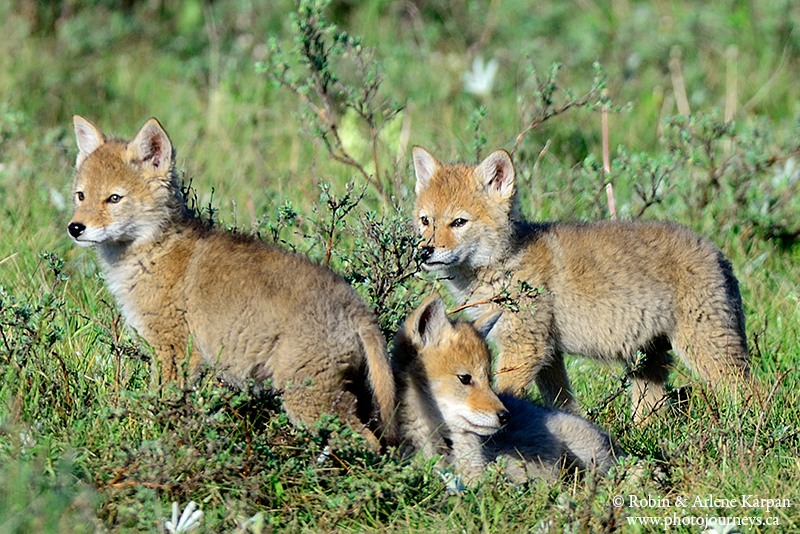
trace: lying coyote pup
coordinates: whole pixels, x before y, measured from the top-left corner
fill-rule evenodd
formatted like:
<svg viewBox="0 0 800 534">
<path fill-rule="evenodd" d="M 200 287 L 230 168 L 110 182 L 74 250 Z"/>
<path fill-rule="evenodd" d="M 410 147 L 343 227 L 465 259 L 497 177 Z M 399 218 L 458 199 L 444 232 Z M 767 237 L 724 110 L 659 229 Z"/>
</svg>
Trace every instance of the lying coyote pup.
<svg viewBox="0 0 800 534">
<path fill-rule="evenodd" d="M 490 314 L 473 325 L 466 323 L 451 324 L 446 315 L 444 302 L 437 294 L 425 300 L 411 315 L 395 339 L 394 359 L 400 432 L 411 452 L 421 451 L 424 456 L 444 455 L 440 466 L 453 468 L 468 480 L 477 478 L 491 461 L 504 460 L 506 473 L 516 484 L 533 477 L 555 478 L 562 469 L 593 467 L 603 473 L 623 454 L 606 434 L 581 417 L 563 412 L 543 409 L 521 399 L 508 395 L 497 396 L 490 387 L 491 359 L 484 337 L 493 326 L 500 314 Z"/>
<path fill-rule="evenodd" d="M 497 376 L 498 391 L 524 396 L 534 380 L 547 404 L 577 410 L 563 363 L 562 353 L 578 354 L 606 361 L 634 361 L 639 350 L 645 355 L 645 362 L 634 371 L 633 414 L 637 421 L 662 401 L 670 363 L 668 349 L 673 349 L 688 366 L 713 385 L 749 375 L 744 315 L 738 285 L 728 261 L 711 242 L 675 224 L 609 221 L 592 224 L 524 223 L 515 213 L 515 172 L 509 153 L 497 150 L 477 166 L 441 163 L 421 147 L 412 149 L 416 178 L 416 225 L 423 238 L 423 267 L 440 275 L 456 300 L 466 305 L 473 319 L 502 306 L 495 301 L 501 293 L 517 291 L 524 305 L 518 313 L 504 311 L 492 336 L 500 351 L 500 365 L 514 370 Z"/>
<path fill-rule="evenodd" d="M 96 248 L 110 290 L 116 298 L 128 323 L 154 348 L 165 381 L 177 379 L 180 364 L 189 353 L 188 369 L 193 374 L 202 362 L 217 369 L 228 382 L 242 387 L 249 378 L 258 383 L 270 378 L 293 422 L 310 425 L 324 412 L 337 413 L 347 423 L 361 430 L 377 408 L 381 425 L 388 423 L 395 405 L 395 389 L 385 342 L 374 315 L 340 277 L 302 257 L 247 237 L 206 229 L 188 215 L 174 170 L 174 154 L 170 139 L 157 120 L 151 118 L 130 143 L 107 137 L 88 120 L 76 115 L 73 122 L 79 151 L 73 188 L 75 211 L 67 229 L 77 245 Z M 363 431 L 374 443 L 374 434 Z"/>
</svg>

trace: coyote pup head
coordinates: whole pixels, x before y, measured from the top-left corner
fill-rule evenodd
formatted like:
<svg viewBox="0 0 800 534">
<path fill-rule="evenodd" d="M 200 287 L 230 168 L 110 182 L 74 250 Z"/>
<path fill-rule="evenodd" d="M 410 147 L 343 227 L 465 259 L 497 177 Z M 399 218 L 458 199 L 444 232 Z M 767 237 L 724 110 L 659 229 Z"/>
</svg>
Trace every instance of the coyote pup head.
<svg viewBox="0 0 800 534">
<path fill-rule="evenodd" d="M 407 397 L 406 402 L 418 402 L 428 405 L 427 413 L 438 412 L 442 420 L 437 424 L 444 424 L 454 431 L 469 432 L 485 436 L 492 435 L 508 422 L 509 414 L 506 408 L 490 387 L 491 370 L 490 355 L 484 337 L 499 318 L 499 313 L 489 314 L 473 325 L 468 323 L 451 323 L 447 317 L 444 302 L 438 294 L 427 298 L 410 316 L 396 339 L 395 364 L 406 391 L 414 391 L 415 400 Z"/>
<path fill-rule="evenodd" d="M 100 245 L 118 246 L 155 240 L 174 216 L 182 210 L 177 179 L 173 170 L 173 149 L 169 137 L 156 119 L 150 119 L 130 143 L 106 137 L 96 126 L 86 119 L 76 115 L 74 119 L 74 130 L 79 151 L 76 162 L 76 173 L 73 184 L 74 215 L 68 225 L 68 232 L 77 245 L 86 247 Z"/>
<path fill-rule="evenodd" d="M 413 159 L 416 176 L 416 196 L 415 211 L 417 228 L 423 238 L 421 251 L 424 269 L 438 271 L 447 271 L 459 267 L 474 268 L 486 266 L 501 258 L 508 245 L 515 192 L 515 170 L 509 154 L 503 150 L 497 150 L 476 166 L 438 162 L 426 149 L 416 146 L 413 150 Z"/>
</svg>

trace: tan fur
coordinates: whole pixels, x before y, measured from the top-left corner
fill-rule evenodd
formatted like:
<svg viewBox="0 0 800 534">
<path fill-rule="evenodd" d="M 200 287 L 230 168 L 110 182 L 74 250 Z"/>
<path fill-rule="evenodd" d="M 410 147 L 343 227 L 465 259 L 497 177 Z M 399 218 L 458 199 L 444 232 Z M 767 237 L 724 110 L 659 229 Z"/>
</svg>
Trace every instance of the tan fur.
<svg viewBox="0 0 800 534">
<path fill-rule="evenodd" d="M 474 325 L 462 322 L 450 324 L 441 297 L 435 295 L 426 299 L 409 317 L 395 339 L 394 362 L 399 406 L 397 414 L 401 433 L 410 452 L 421 452 L 427 459 L 441 454 L 440 467 L 454 469 L 469 481 L 478 477 L 492 461 L 501 460 L 510 479 L 518 483 L 534 477 L 554 478 L 562 469 L 594 467 L 602 472 L 608 469 L 622 453 L 605 433 L 584 419 L 568 413 L 544 409 L 511 395 L 496 395 L 490 387 L 491 359 L 484 337 L 500 315 L 495 313 L 484 317 Z"/>
<path fill-rule="evenodd" d="M 591 224 L 524 223 L 515 214 L 515 172 L 509 154 L 497 150 L 476 166 L 441 163 L 419 146 L 413 150 L 417 179 L 416 224 L 424 239 L 422 251 L 425 269 L 438 273 L 457 301 L 466 305 L 480 303 L 467 309 L 473 318 L 490 311 L 507 309 L 492 299 L 506 291 L 518 300 L 519 311 L 505 311 L 492 337 L 500 351 L 500 366 L 516 369 L 498 376 L 497 390 L 523 396 L 534 380 L 547 404 L 577 410 L 563 363 L 564 352 L 607 361 L 634 361 L 639 350 L 647 356 L 644 365 L 634 373 L 633 410 L 637 421 L 662 401 L 670 362 L 668 351 L 671 347 L 689 367 L 716 386 L 750 374 L 744 315 L 737 282 L 729 263 L 711 242 L 678 225 L 665 223 L 609 221 Z M 531 289 L 543 289 L 542 294 L 519 289 L 522 281 Z"/>
<path fill-rule="evenodd" d="M 241 387 L 252 378 L 258 385 L 270 378 L 272 387 L 282 394 L 284 406 L 293 422 L 311 425 L 324 412 L 338 413 L 345 422 L 360 429 L 373 416 L 371 407 L 377 408 L 380 424 L 388 424 L 395 406 L 395 390 L 385 343 L 374 315 L 340 277 L 303 257 L 250 238 L 205 228 L 187 215 L 174 170 L 174 156 L 170 139 L 155 118 L 146 123 L 131 143 L 109 138 L 87 120 L 76 115 L 74 122 L 79 151 L 73 189 L 76 209 L 67 229 L 77 244 L 96 248 L 108 285 L 129 324 L 154 348 L 164 381 L 175 380 L 188 352 L 190 375 L 196 372 L 201 363 L 214 367 L 228 382 Z"/>
</svg>

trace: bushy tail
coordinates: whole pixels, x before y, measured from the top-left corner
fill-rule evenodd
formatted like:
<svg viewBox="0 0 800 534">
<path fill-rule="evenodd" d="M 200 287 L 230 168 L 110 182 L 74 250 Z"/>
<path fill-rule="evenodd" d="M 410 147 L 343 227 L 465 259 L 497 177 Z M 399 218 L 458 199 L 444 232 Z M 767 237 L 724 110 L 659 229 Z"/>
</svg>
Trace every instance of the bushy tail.
<svg viewBox="0 0 800 534">
<path fill-rule="evenodd" d="M 386 346 L 386 342 L 377 325 L 371 323 L 361 327 L 358 332 L 366 355 L 369 379 L 374 401 L 379 410 L 382 426 L 384 442 L 395 445 L 399 436 L 394 413 L 396 406 L 396 398 L 395 383 L 391 364 Z"/>
</svg>

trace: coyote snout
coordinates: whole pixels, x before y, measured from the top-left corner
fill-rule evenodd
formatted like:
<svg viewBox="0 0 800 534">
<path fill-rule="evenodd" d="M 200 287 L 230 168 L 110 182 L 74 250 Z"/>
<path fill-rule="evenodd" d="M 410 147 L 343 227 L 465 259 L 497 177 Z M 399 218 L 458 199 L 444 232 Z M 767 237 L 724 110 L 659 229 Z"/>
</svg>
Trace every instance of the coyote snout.
<svg viewBox="0 0 800 534">
<path fill-rule="evenodd" d="M 71 222 L 68 226 L 68 231 L 72 238 L 77 239 L 82 235 L 86 228 L 84 224 L 77 222 Z"/>
<path fill-rule="evenodd" d="M 419 252 L 419 256 L 422 262 L 426 264 L 433 254 L 435 249 L 431 246 L 422 246 Z"/>
<path fill-rule="evenodd" d="M 449 422 L 451 426 L 456 427 L 466 432 L 473 432 L 478 435 L 487 436 L 491 435 L 509 422 L 510 415 L 504 404 L 491 389 L 488 378 L 482 383 L 477 383 L 470 374 L 458 374 L 453 377 L 448 377 L 432 384 L 433 396 L 445 421 Z"/>
</svg>

